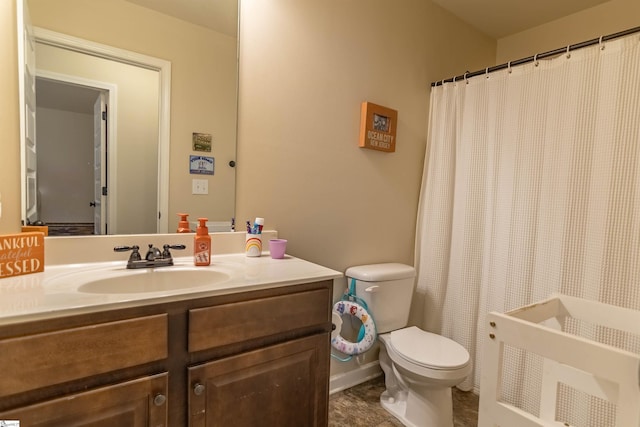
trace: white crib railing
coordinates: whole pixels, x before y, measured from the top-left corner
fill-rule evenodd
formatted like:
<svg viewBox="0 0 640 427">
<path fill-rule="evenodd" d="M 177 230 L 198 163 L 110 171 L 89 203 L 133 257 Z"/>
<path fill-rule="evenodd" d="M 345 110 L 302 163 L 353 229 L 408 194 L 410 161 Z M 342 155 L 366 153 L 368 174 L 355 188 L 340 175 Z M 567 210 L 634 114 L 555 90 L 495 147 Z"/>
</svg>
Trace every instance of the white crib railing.
<svg viewBox="0 0 640 427">
<path fill-rule="evenodd" d="M 487 319 L 488 325 L 482 362 L 479 416 L 479 427 L 517 427 L 570 426 L 564 420 L 556 420 L 558 385 L 562 383 L 615 405 L 615 427 L 640 427 L 640 355 L 564 332 L 562 326 L 568 317 L 634 334 L 640 336 L 640 311 L 633 310 L 563 295 L 555 295 L 549 299 L 502 314 L 491 311 Z M 501 395 L 504 344 L 543 356 L 543 369 L 539 417 L 504 402 Z"/>
</svg>

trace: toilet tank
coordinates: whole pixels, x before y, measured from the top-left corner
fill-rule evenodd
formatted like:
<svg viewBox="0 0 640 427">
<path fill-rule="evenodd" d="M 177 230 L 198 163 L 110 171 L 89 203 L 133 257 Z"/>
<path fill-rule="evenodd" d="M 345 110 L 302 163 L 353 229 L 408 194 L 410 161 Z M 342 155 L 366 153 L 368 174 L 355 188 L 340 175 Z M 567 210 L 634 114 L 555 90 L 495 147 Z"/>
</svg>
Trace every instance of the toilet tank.
<svg viewBox="0 0 640 427">
<path fill-rule="evenodd" d="M 414 268 L 405 264 L 393 263 L 385 263 L 356 266 L 348 268 L 345 273 L 349 285 L 352 279 L 356 279 L 355 294 L 366 303 L 369 312 L 373 318 L 379 334 L 403 328 L 407 325 L 413 292 L 416 272 Z"/>
</svg>

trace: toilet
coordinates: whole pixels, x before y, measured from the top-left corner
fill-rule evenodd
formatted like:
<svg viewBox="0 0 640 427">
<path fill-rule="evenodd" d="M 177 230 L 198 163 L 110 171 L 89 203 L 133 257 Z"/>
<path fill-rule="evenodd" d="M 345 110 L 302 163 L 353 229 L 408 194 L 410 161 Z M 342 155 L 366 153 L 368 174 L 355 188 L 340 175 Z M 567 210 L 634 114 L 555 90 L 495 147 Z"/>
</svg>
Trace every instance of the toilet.
<svg viewBox="0 0 640 427">
<path fill-rule="evenodd" d="M 349 267 L 345 273 L 349 282 L 355 279 L 355 293 L 365 304 L 374 321 L 380 344 L 379 362 L 385 376 L 385 389 L 380 398 L 381 405 L 405 425 L 413 427 L 453 427 L 452 387 L 462 382 L 471 372 L 470 356 L 464 347 L 448 338 L 422 330 L 414 326 L 407 327 L 416 271 L 412 266 L 396 263 L 386 263 Z"/>
</svg>

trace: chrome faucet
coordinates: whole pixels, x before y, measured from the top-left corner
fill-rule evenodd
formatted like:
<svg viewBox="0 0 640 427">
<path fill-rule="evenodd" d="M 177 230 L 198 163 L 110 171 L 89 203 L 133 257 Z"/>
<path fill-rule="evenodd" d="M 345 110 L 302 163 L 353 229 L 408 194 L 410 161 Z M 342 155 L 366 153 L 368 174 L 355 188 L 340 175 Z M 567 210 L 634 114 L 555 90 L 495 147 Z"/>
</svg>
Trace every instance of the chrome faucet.
<svg viewBox="0 0 640 427">
<path fill-rule="evenodd" d="M 132 252 L 127 263 L 127 269 L 148 268 L 170 266 L 174 264 L 172 256 L 169 249 L 183 250 L 187 247 L 181 244 L 175 245 L 164 244 L 162 252 L 151 244 L 148 244 L 149 248 L 143 260 L 139 251 L 140 247 L 136 245 L 130 246 L 118 246 L 114 247 L 114 252 L 119 252 L 132 251 Z"/>
</svg>

